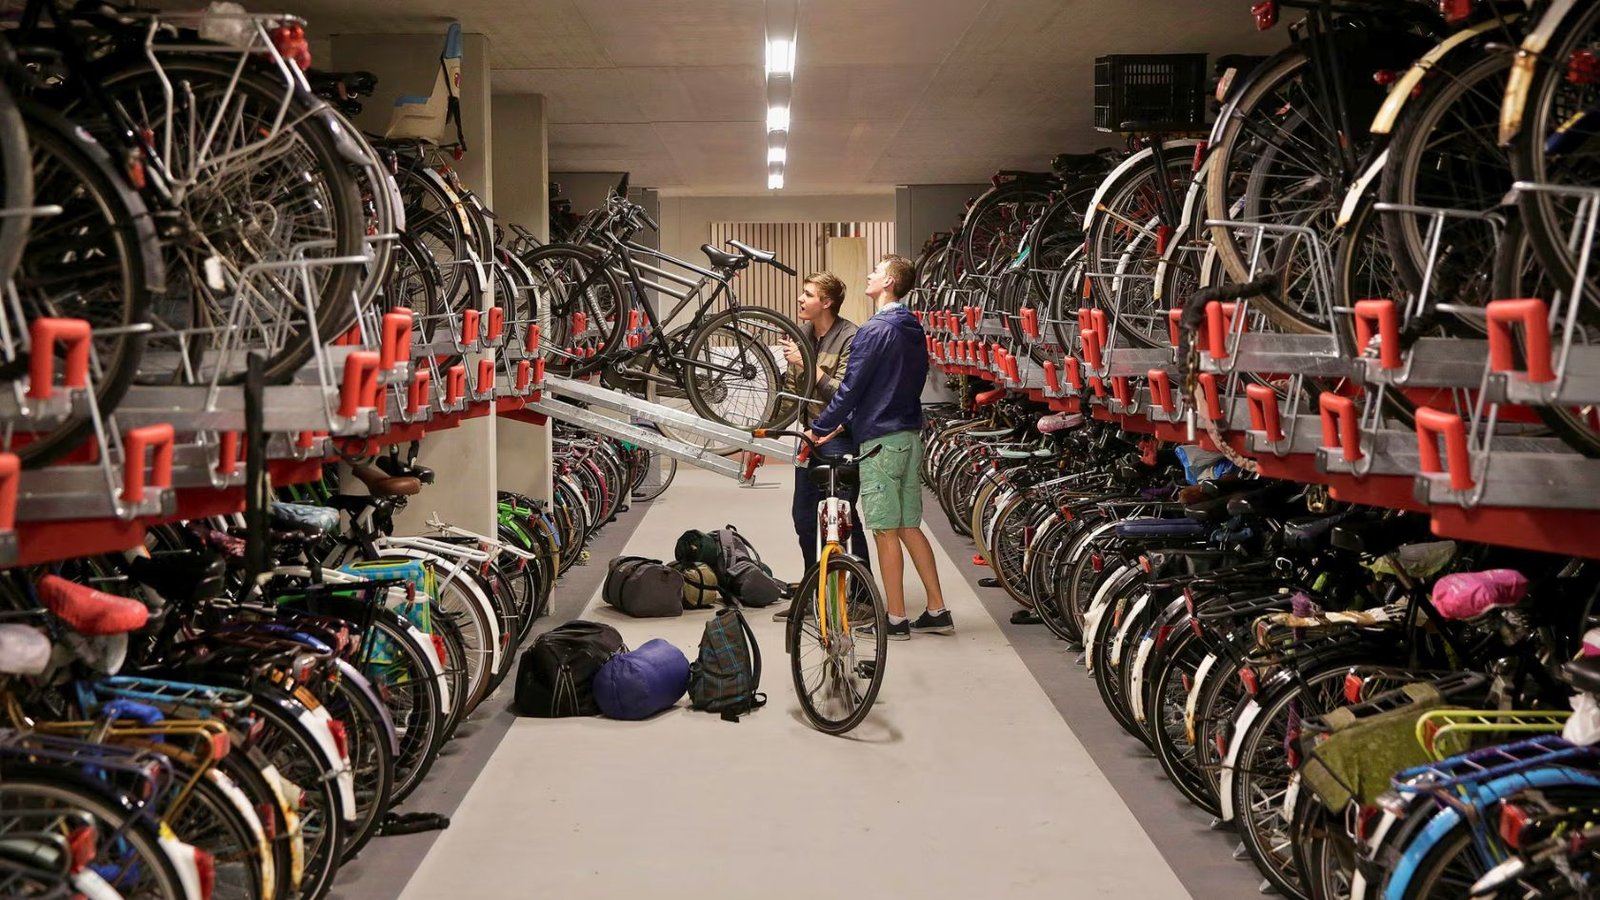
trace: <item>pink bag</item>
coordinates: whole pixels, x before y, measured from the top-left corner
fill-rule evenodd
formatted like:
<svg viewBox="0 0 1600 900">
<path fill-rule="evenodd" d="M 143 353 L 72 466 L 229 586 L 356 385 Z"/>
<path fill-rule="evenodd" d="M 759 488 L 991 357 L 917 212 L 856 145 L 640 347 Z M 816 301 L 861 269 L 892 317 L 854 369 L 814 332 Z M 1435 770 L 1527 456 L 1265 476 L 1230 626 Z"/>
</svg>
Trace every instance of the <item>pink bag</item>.
<svg viewBox="0 0 1600 900">
<path fill-rule="evenodd" d="M 1445 618 L 1460 620 L 1476 617 L 1493 608 L 1514 606 L 1524 599 L 1528 590 L 1528 580 L 1519 572 L 1509 569 L 1495 569 L 1476 572 L 1451 574 L 1440 578 L 1433 588 L 1432 603 Z"/>
</svg>

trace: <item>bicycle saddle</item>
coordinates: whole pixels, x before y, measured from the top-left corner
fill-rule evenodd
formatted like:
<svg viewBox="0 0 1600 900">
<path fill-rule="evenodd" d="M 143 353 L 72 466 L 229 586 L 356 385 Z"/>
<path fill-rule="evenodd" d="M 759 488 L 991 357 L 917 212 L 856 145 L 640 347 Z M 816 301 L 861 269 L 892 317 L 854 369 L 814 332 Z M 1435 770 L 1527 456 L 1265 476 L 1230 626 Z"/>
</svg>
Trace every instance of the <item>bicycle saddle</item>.
<svg viewBox="0 0 1600 900">
<path fill-rule="evenodd" d="M 1558 671 L 1558 678 L 1576 689 L 1585 693 L 1600 694 L 1600 657 L 1585 656 L 1563 664 Z"/>
<path fill-rule="evenodd" d="M 1108 170 L 1111 162 L 1103 155 L 1096 153 L 1063 153 L 1051 158 L 1051 168 L 1058 173 L 1083 174 L 1091 172 Z"/>
<path fill-rule="evenodd" d="M 1301 492 L 1301 486 L 1291 482 L 1271 484 L 1256 490 L 1229 496 L 1227 503 L 1228 511 L 1233 515 L 1280 519 L 1304 510 L 1304 505 L 1297 499 Z"/>
<path fill-rule="evenodd" d="M 326 507 L 303 504 L 274 501 L 270 507 L 271 522 L 274 526 L 292 530 L 296 529 L 319 533 L 330 531 L 338 527 L 338 511 Z"/>
<path fill-rule="evenodd" d="M 1059 413 L 1041 417 L 1036 424 L 1037 430 L 1042 434 L 1049 434 L 1074 428 L 1082 424 L 1084 420 L 1083 416 L 1079 414 L 1067 414 Z"/>
<path fill-rule="evenodd" d="M 1313 550 L 1322 548 L 1328 545 L 1334 528 L 1347 518 L 1347 512 L 1338 514 L 1293 519 L 1286 523 L 1282 532 L 1284 544 L 1289 548 L 1299 550 Z"/>
<path fill-rule="evenodd" d="M 854 485 L 857 481 L 859 474 L 859 465 L 854 462 L 847 463 L 841 460 L 835 460 L 830 462 L 813 464 L 807 470 L 814 484 L 822 489 L 828 487 L 830 475 L 835 476 L 837 486 L 842 488 Z"/>
<path fill-rule="evenodd" d="M 313 93 L 325 98 L 331 96 L 340 99 L 370 95 L 375 90 L 378 80 L 374 73 L 367 71 L 359 71 L 336 72 L 313 69 L 304 72 Z"/>
<path fill-rule="evenodd" d="M 776 257 L 776 253 L 755 248 L 731 238 L 727 243 L 732 246 L 742 254 L 756 261 L 765 263 L 773 261 Z"/>
<path fill-rule="evenodd" d="M 400 477 L 409 476 L 417 478 L 422 484 L 433 484 L 435 479 L 435 473 L 432 468 L 412 463 L 403 463 L 395 456 L 382 456 L 375 460 L 376 466 L 391 477 Z"/>
<path fill-rule="evenodd" d="M 409 496 L 419 493 L 422 485 L 421 479 L 414 476 L 392 476 L 375 466 L 370 465 L 354 466 L 351 472 L 365 484 L 374 497 L 386 497 Z"/>
<path fill-rule="evenodd" d="M 71 582 L 54 575 L 45 575 L 36 583 L 36 592 L 41 603 L 53 614 L 78 633 L 90 637 L 122 634 L 138 630 L 148 622 L 149 612 L 146 606 L 135 599 L 108 594 L 89 587 Z"/>
<path fill-rule="evenodd" d="M 714 267 L 725 268 L 742 268 L 749 264 L 749 258 L 738 254 L 727 253 L 707 243 L 702 245 L 701 249 Z"/>
<path fill-rule="evenodd" d="M 129 573 L 136 581 L 153 589 L 162 597 L 176 603 L 192 604 L 220 596 L 223 592 L 225 567 L 220 557 L 195 551 L 163 552 L 149 557 L 137 557 L 130 562 Z"/>
<path fill-rule="evenodd" d="M 1334 548 L 1362 554 L 1379 555 L 1389 552 L 1410 541 L 1429 536 L 1428 519 L 1420 517 L 1407 515 L 1394 517 L 1372 518 L 1341 522 L 1334 528 L 1329 541 Z"/>
</svg>

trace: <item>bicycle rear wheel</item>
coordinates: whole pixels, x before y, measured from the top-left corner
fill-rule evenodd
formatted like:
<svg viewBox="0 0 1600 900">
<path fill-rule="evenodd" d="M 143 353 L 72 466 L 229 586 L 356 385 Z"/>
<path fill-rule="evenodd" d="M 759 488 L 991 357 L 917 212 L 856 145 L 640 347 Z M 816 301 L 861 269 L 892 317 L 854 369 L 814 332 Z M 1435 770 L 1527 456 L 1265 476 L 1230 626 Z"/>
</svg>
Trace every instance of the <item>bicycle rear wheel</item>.
<svg viewBox="0 0 1600 900">
<path fill-rule="evenodd" d="M 855 728 L 867 716 L 882 684 L 887 648 L 887 611 L 871 573 L 859 558 L 838 552 L 827 556 L 825 607 L 818 614 L 818 567 L 808 570 L 797 591 L 789 618 L 786 641 L 795 690 L 806 718 L 815 728 L 829 734 L 843 734 Z"/>
</svg>

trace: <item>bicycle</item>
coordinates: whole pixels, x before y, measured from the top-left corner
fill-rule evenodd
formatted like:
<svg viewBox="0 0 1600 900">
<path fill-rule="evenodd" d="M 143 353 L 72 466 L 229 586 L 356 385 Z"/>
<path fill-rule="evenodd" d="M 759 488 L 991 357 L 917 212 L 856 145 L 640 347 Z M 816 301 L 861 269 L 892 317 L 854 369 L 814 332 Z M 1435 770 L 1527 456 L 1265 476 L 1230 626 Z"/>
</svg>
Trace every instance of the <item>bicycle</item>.
<svg viewBox="0 0 1600 900">
<path fill-rule="evenodd" d="M 852 504 L 840 496 L 842 481 L 856 476 L 860 462 L 878 453 L 878 447 L 861 457 L 849 456 L 811 464 L 809 474 L 825 492 L 818 506 L 819 560 L 801 578 L 789 616 L 785 642 L 797 696 L 807 720 L 822 733 L 845 734 L 864 721 L 882 685 L 887 644 L 887 612 L 882 595 L 865 563 L 844 550 L 852 522 Z M 757 429 L 755 437 L 798 437 L 805 445 L 802 455 L 814 455 L 818 444 L 800 432 Z M 822 655 L 813 679 L 807 671 L 812 647 Z"/>
</svg>

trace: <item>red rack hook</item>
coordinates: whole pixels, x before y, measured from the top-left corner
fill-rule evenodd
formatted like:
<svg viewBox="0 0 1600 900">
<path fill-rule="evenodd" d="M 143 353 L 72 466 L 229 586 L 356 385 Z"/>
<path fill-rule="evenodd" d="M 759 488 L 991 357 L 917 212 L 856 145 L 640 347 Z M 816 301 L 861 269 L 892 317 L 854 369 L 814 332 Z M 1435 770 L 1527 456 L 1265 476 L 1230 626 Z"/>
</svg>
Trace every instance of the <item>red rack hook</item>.
<svg viewBox="0 0 1600 900">
<path fill-rule="evenodd" d="M 1007 373 L 1011 381 L 1015 384 L 1020 384 L 1022 380 L 1020 376 L 1019 364 L 1016 355 L 1008 351 L 1006 353 L 1006 365 Z"/>
<path fill-rule="evenodd" d="M 533 361 L 533 383 L 535 386 L 542 387 L 545 377 L 545 360 L 541 358 Z"/>
<path fill-rule="evenodd" d="M 541 327 L 537 324 L 530 324 L 527 330 L 525 340 L 525 350 L 531 355 L 537 354 L 539 349 L 542 331 Z"/>
<path fill-rule="evenodd" d="M 30 328 L 30 382 L 27 396 L 32 399 L 43 400 L 53 396 L 56 345 L 64 346 L 67 351 L 64 375 L 64 385 L 70 389 L 82 389 L 88 386 L 89 351 L 92 331 L 88 322 L 80 319 L 58 318 L 40 318 L 34 320 Z"/>
<path fill-rule="evenodd" d="M 1397 369 L 1402 366 L 1398 309 L 1391 299 L 1365 299 L 1354 303 L 1353 314 L 1357 345 L 1355 349 L 1358 356 L 1363 354 L 1374 336 L 1374 325 L 1379 342 L 1379 355 L 1380 367 L 1386 370 Z"/>
<path fill-rule="evenodd" d="M 21 466 L 19 457 L 11 453 L 0 453 L 0 532 L 13 531 L 15 527 L 16 507 L 19 490 Z"/>
<path fill-rule="evenodd" d="M 1090 369 L 1097 371 L 1103 367 L 1101 351 L 1102 349 L 1100 333 L 1093 328 L 1079 331 L 1084 357 Z"/>
<path fill-rule="evenodd" d="M 974 397 L 974 407 L 980 407 L 990 405 L 1002 399 L 1006 394 L 1005 388 L 996 388 L 979 394 Z"/>
<path fill-rule="evenodd" d="M 218 461 L 215 472 L 223 476 L 230 476 L 237 471 L 239 462 L 240 434 L 236 430 L 220 433 L 219 440 Z"/>
<path fill-rule="evenodd" d="M 171 487 L 175 433 L 174 428 L 169 422 L 132 429 L 124 434 L 124 471 L 122 501 L 131 504 L 142 503 L 145 497 L 146 478 L 145 455 L 150 448 L 155 451 L 149 481 L 151 487 L 162 489 Z"/>
<path fill-rule="evenodd" d="M 1268 442 L 1273 443 L 1281 442 L 1285 436 L 1282 430 L 1278 395 L 1272 388 L 1262 384 L 1251 384 L 1246 387 L 1246 392 L 1252 431 L 1263 431 Z"/>
<path fill-rule="evenodd" d="M 480 312 L 475 309 L 467 309 L 462 313 L 461 336 L 460 343 L 464 346 L 469 346 L 477 343 L 479 339 L 480 325 Z"/>
<path fill-rule="evenodd" d="M 504 309 L 498 305 L 490 307 L 487 316 L 486 340 L 491 343 L 498 341 L 504 332 Z"/>
<path fill-rule="evenodd" d="M 380 370 L 391 371 L 397 362 L 411 359 L 411 347 L 414 319 L 410 309 L 392 311 L 385 314 L 382 319 L 380 349 Z"/>
<path fill-rule="evenodd" d="M 1052 361 L 1046 361 L 1043 365 L 1044 378 L 1048 390 L 1054 393 L 1061 393 L 1061 387 L 1059 379 L 1057 365 Z"/>
<path fill-rule="evenodd" d="M 1468 446 L 1465 421 L 1457 414 L 1423 406 L 1416 411 L 1415 419 L 1421 471 L 1426 474 L 1449 473 L 1451 490 L 1458 491 L 1470 490 L 1476 485 L 1471 476 L 1471 464 Z M 1442 461 L 1437 440 L 1440 436 L 1444 439 L 1445 453 Z"/>
<path fill-rule="evenodd" d="M 1514 326 L 1521 324 L 1525 348 L 1527 381 L 1546 384 L 1556 379 L 1551 364 L 1551 349 L 1548 319 L 1548 305 L 1541 299 L 1505 299 L 1490 301 L 1486 307 L 1491 370 L 1497 372 L 1510 372 L 1515 370 L 1513 347 L 1515 338 L 1513 331 Z"/>
<path fill-rule="evenodd" d="M 1179 347 L 1181 340 L 1180 323 L 1183 312 L 1182 308 L 1175 308 L 1168 311 L 1168 326 L 1170 342 L 1173 347 Z"/>
<path fill-rule="evenodd" d="M 1364 455 L 1360 447 L 1359 418 L 1354 399 L 1324 391 L 1320 396 L 1319 405 L 1322 433 L 1322 446 L 1340 449 L 1344 460 L 1352 463 L 1363 459 Z"/>
<path fill-rule="evenodd" d="M 495 386 L 494 362 L 489 359 L 481 359 L 478 364 L 477 379 L 475 385 L 475 394 L 482 395 L 488 392 L 492 393 Z"/>
<path fill-rule="evenodd" d="M 989 362 L 991 346 L 988 343 L 978 342 L 975 348 L 976 352 L 976 363 L 981 366 L 987 366 Z"/>
<path fill-rule="evenodd" d="M 1070 387 L 1075 391 L 1083 391 L 1084 385 L 1081 370 L 1081 364 L 1078 358 L 1074 356 L 1067 356 L 1063 361 L 1063 369 Z"/>
<path fill-rule="evenodd" d="M 1197 378 L 1197 382 L 1201 388 L 1209 420 L 1215 423 L 1220 423 L 1222 419 L 1222 414 L 1215 373 L 1201 373 Z"/>
<path fill-rule="evenodd" d="M 532 363 L 528 360 L 519 360 L 516 368 L 515 389 L 518 394 L 526 393 L 531 383 L 532 371 Z"/>
<path fill-rule="evenodd" d="M 1127 376 L 1116 376 L 1111 379 L 1112 383 L 1112 392 L 1115 399 L 1125 408 L 1132 405 L 1131 384 Z"/>
<path fill-rule="evenodd" d="M 465 394 L 466 386 L 466 373 L 464 364 L 457 364 L 450 367 L 447 373 L 447 379 L 445 397 L 445 404 L 452 407 L 458 403 Z"/>
<path fill-rule="evenodd" d="M 966 316 L 967 327 L 974 332 L 978 330 L 981 313 L 981 306 L 969 305 L 964 308 Z"/>
<path fill-rule="evenodd" d="M 1206 321 L 1205 342 L 1213 359 L 1222 359 L 1228 357 L 1227 337 L 1233 328 L 1238 311 L 1238 304 L 1230 302 L 1210 301 L 1206 307 Z"/>
<path fill-rule="evenodd" d="M 346 361 L 340 395 L 339 415 L 347 419 L 355 417 L 360 409 L 375 407 L 378 387 L 379 353 L 370 351 L 357 351 L 350 354 Z"/>
<path fill-rule="evenodd" d="M 408 418 L 414 418 L 429 401 L 431 388 L 431 373 L 426 370 L 418 371 L 408 388 L 408 399 L 406 413 Z"/>
<path fill-rule="evenodd" d="M 309 450 L 314 445 L 316 438 L 316 432 L 310 430 L 306 430 L 299 433 L 295 442 L 295 447 L 300 450 Z"/>
<path fill-rule="evenodd" d="M 1020 314 L 1022 330 L 1027 337 L 1037 340 L 1041 334 L 1040 330 L 1038 312 L 1037 308 L 1028 307 L 1022 309 Z"/>
<path fill-rule="evenodd" d="M 1159 407 L 1169 414 L 1175 414 L 1177 409 L 1173 394 L 1170 376 L 1166 370 L 1157 368 L 1152 368 L 1147 373 L 1152 399 Z"/>
</svg>

